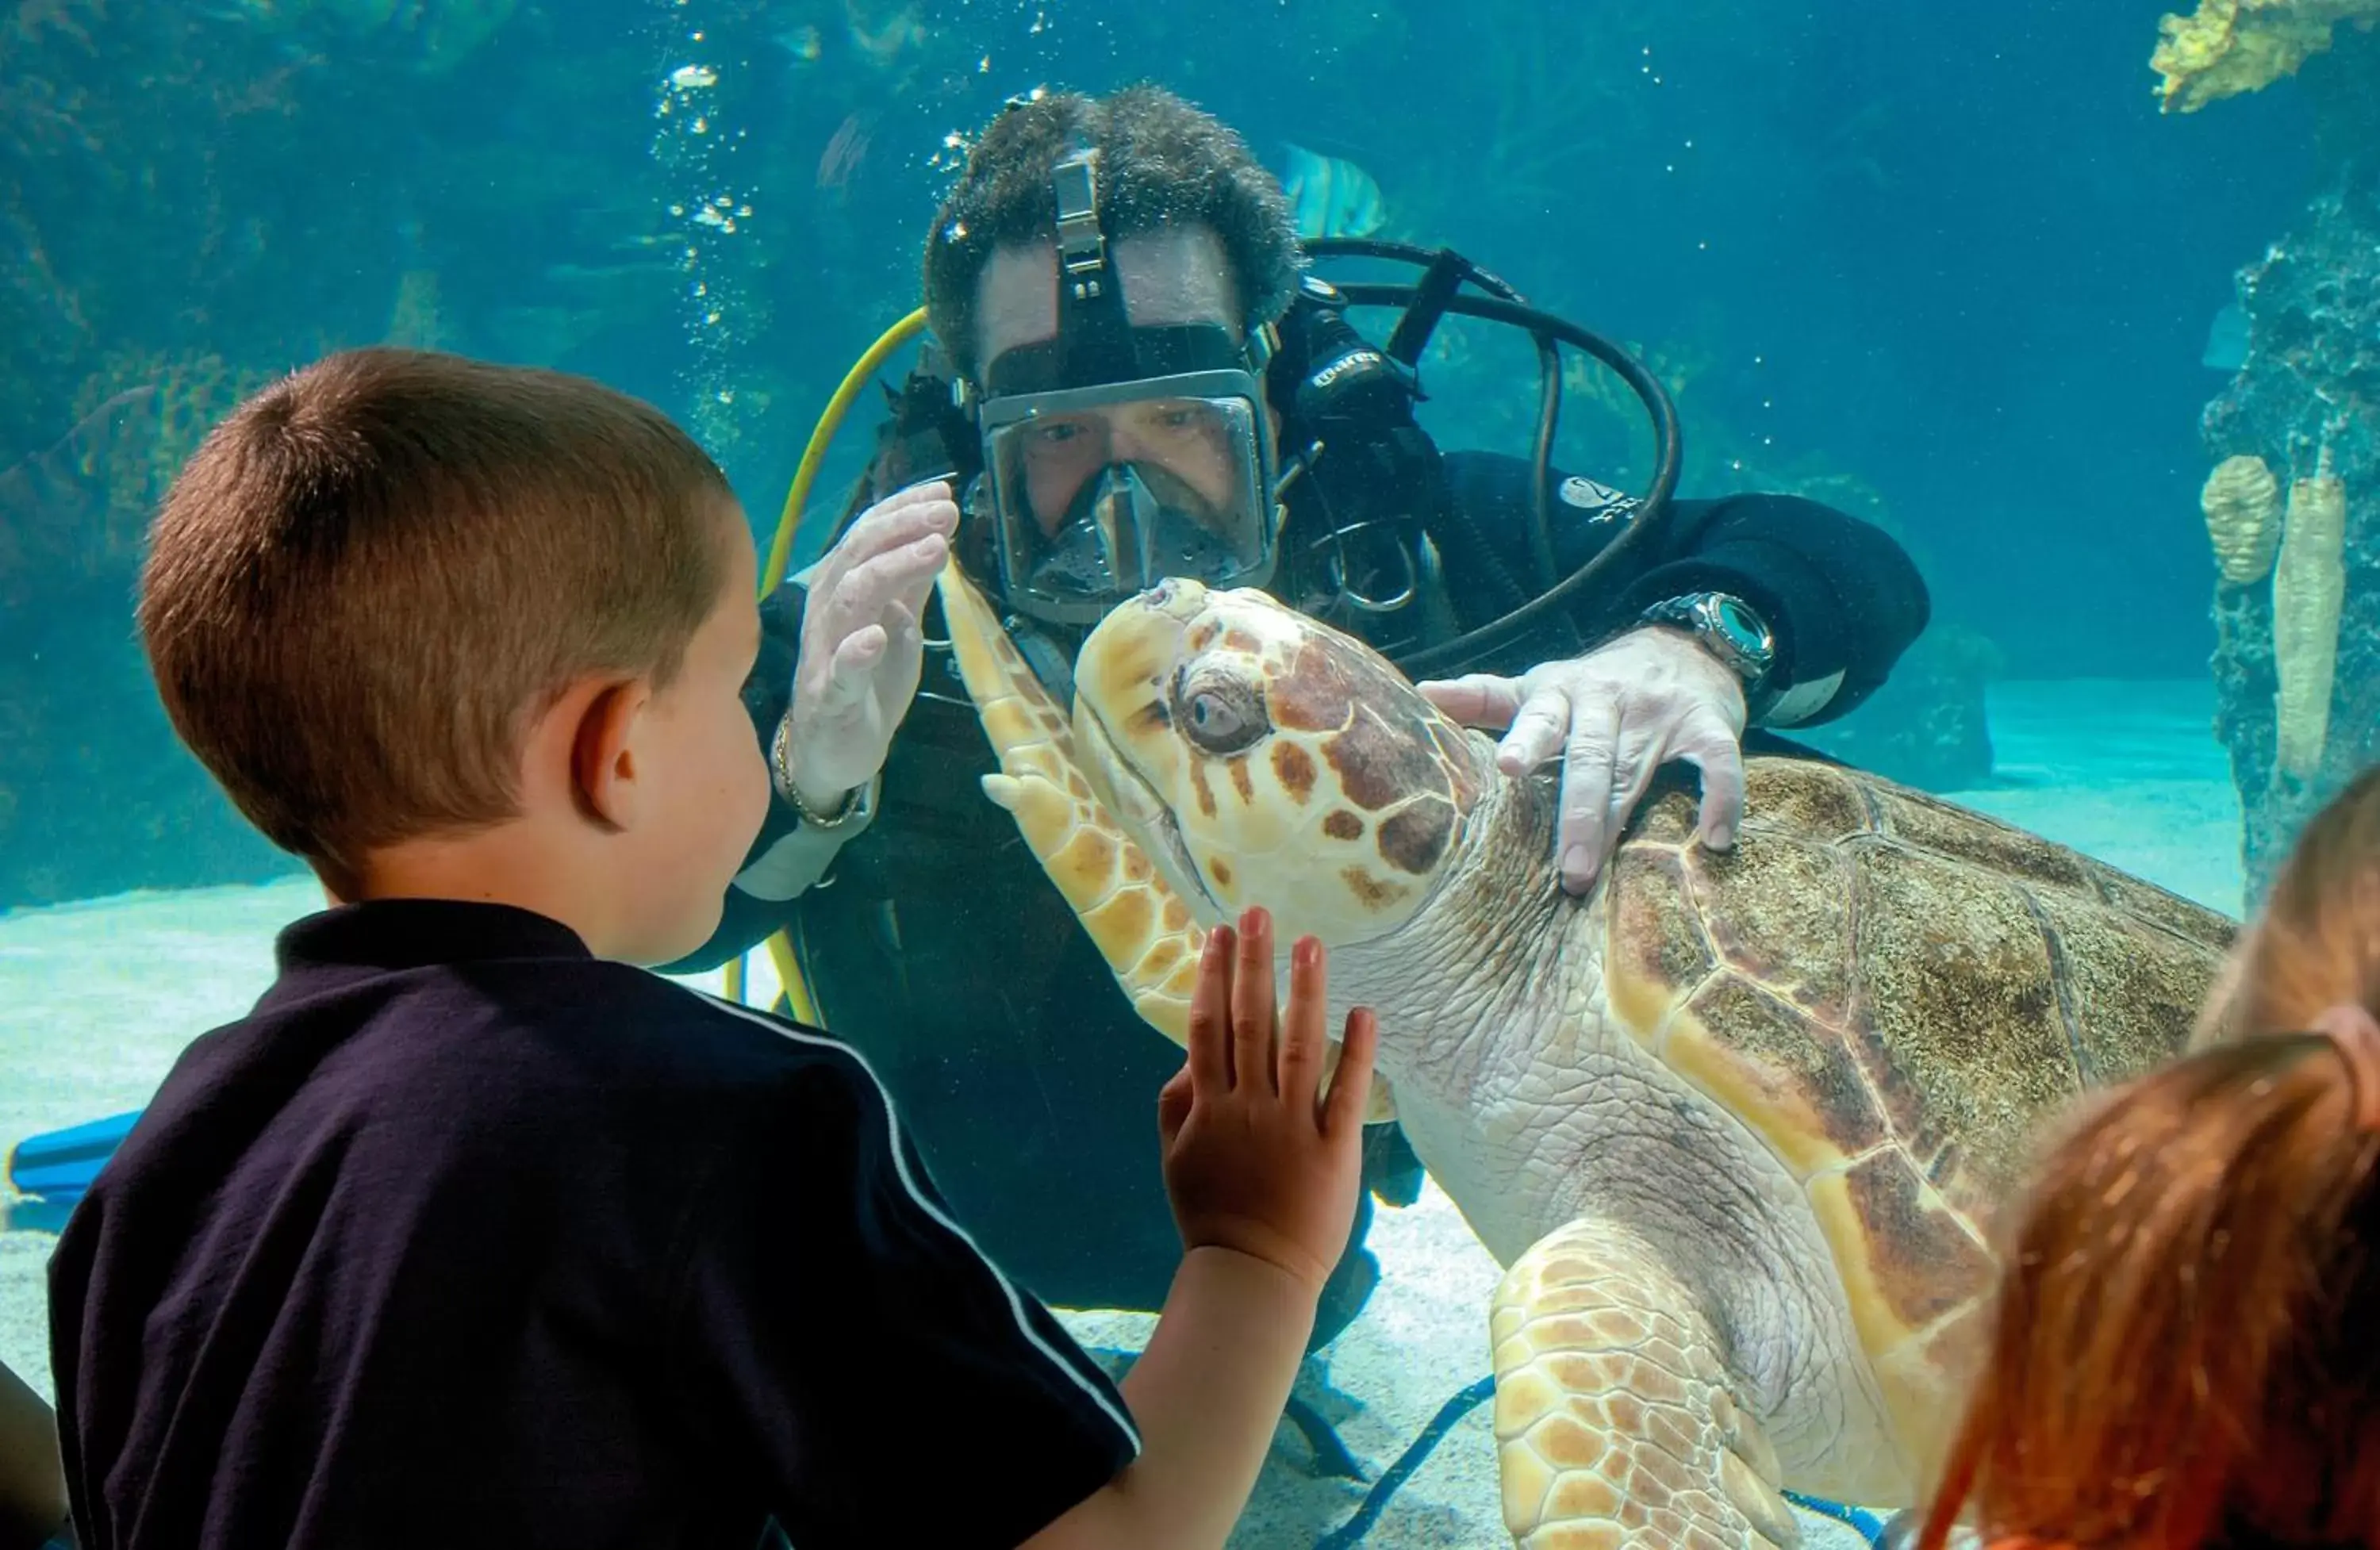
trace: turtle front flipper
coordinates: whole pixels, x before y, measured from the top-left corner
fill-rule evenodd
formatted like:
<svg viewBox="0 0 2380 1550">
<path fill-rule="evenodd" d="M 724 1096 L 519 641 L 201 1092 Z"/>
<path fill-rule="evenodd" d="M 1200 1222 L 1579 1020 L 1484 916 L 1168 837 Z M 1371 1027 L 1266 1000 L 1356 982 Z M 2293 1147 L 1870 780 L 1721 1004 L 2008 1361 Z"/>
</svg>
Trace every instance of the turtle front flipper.
<svg viewBox="0 0 2380 1550">
<path fill-rule="evenodd" d="M 1512 1265 L 1495 1294 L 1491 1328 L 1497 1390 L 1495 1419 L 1506 1525 L 1523 1550 L 1585 1550 L 1591 1546 L 1693 1546 L 1699 1550 L 1780 1550 L 1799 1544 L 1799 1525 L 1779 1489 L 1779 1465 L 1754 1417 L 1734 1396 L 1713 1329 L 1688 1285 L 1638 1235 L 1612 1222 L 1584 1217 L 1546 1236 Z"/>
<path fill-rule="evenodd" d="M 1076 914 L 1141 1017 L 1177 1044 L 1186 1044 L 1188 1011 L 1206 932 L 1135 842 L 1100 805 L 1078 769 L 1069 720 L 1031 670 L 982 597 L 955 564 L 945 564 L 936 582 L 959 672 L 1001 765 L 1002 773 L 984 777 L 986 794 L 1013 815 L 1029 848 Z"/>
</svg>

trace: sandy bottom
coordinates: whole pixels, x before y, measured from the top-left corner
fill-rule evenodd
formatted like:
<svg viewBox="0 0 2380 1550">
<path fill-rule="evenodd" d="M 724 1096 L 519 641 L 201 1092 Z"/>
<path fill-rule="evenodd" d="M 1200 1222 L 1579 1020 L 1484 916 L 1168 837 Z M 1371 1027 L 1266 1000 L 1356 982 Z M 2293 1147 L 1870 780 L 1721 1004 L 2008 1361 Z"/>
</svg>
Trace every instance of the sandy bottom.
<svg viewBox="0 0 2380 1550">
<path fill-rule="evenodd" d="M 0 916 L 0 1145 L 142 1105 L 188 1037 L 241 1013 L 271 978 L 270 940 L 282 924 L 321 904 L 310 881 L 296 879 L 261 887 L 131 895 Z M 2001 685 L 1991 704 L 1998 771 L 1992 786 L 1955 797 L 2231 914 L 2241 911 L 2237 803 L 2210 731 L 2212 695 L 2204 684 L 2072 682 Z M 1370 1238 L 1383 1278 L 1363 1317 L 1311 1364 L 1300 1390 L 1330 1421 L 1370 1480 L 1392 1463 L 1446 1401 L 1489 1371 L 1485 1311 L 1499 1272 L 1446 1197 L 1432 1186 L 1412 1208 L 1379 1211 Z M 1488 1404 L 1457 1423 L 1396 1496 L 1362 1543 L 1380 1548 L 1503 1545 Z M 1286 1426 L 1234 1545 L 1308 1547 L 1355 1510 L 1367 1485 L 1309 1474 L 1305 1442 Z M 0 1361 L 48 1393 L 44 1269 L 54 1238 L 23 1230 L 0 1233 Z M 1137 1349 L 1149 1322 L 1137 1314 L 1067 1314 L 1086 1345 Z M 1805 1544 L 1828 1548 L 1860 1543 L 1839 1524 L 1805 1516 Z"/>
</svg>

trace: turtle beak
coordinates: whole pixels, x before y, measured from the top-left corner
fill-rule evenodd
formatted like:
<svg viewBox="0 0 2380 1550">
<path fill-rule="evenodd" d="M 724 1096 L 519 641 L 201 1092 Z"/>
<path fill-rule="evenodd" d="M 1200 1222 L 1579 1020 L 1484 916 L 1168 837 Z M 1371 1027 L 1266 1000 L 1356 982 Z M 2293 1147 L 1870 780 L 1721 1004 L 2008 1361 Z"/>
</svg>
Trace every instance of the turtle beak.
<svg viewBox="0 0 2380 1550">
<path fill-rule="evenodd" d="M 1206 607 L 1208 590 L 1202 582 L 1188 578 L 1168 578 L 1143 592 L 1137 600 L 1146 608 L 1185 624 Z"/>
<path fill-rule="evenodd" d="M 1078 696 L 1074 724 L 1080 768 L 1098 802 L 1140 842 L 1148 857 L 1185 903 L 1209 926 L 1226 919 L 1228 914 L 1213 899 L 1205 878 L 1189 854 L 1173 813 L 1154 788 L 1123 757 L 1094 706 Z"/>
</svg>

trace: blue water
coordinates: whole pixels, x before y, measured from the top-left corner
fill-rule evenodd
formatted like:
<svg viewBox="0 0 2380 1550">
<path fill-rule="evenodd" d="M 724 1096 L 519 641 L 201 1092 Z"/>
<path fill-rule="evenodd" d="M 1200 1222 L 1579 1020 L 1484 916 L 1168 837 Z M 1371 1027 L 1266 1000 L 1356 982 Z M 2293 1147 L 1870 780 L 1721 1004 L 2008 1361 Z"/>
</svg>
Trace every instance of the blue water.
<svg viewBox="0 0 2380 1550">
<path fill-rule="evenodd" d="M 0 298 L 0 653 L 18 700 L 63 680 L 102 685 L 98 702 L 11 723 L 50 757 L 5 760 L 22 841 L 59 853 L 0 890 L 0 904 L 144 881 L 141 865 L 42 799 L 55 786 L 124 788 L 165 809 L 168 831 L 222 816 L 166 738 L 118 625 L 145 509 L 203 425 L 249 382 L 334 346 L 387 338 L 409 272 L 429 343 L 601 375 L 694 424 L 736 480 L 759 530 L 771 524 L 816 414 L 849 360 L 914 302 L 920 243 L 966 136 L 1013 92 L 1157 79 L 1226 117 L 1276 169 L 1293 142 L 1360 166 L 1378 182 L 1391 236 L 1456 245 L 1544 304 L 1648 351 L 1680 386 L 1689 490 L 1825 480 L 1847 506 L 1890 522 L 1925 568 L 1940 616 L 1991 636 L 2013 675 L 2193 676 L 2212 646 L 2195 420 L 2225 377 L 2201 364 L 2211 320 L 2316 183 L 2307 81 L 2161 116 L 2151 88 L 2157 6 L 2070 3 L 1963 8 L 1687 0 L 1662 6 L 1206 0 L 1159 6 L 884 0 L 475 0 L 110 6 L 67 0 L 10 21 L 0 141 L 11 264 Z M 1532 410 L 1527 356 L 1491 337 L 1466 369 L 1441 369 L 1427 421 L 1449 445 L 1515 446 Z M 1633 428 L 1572 408 L 1564 457 L 1618 484 L 1645 470 L 1618 450 Z M 164 382 L 170 422 L 68 435 L 111 392 Z M 252 872 L 260 854 L 236 832 L 208 832 L 176 877 L 198 882 Z M 830 505 L 867 444 L 864 426 L 839 444 L 820 489 Z M 723 197 L 733 233 L 690 215 Z M 683 66 L 715 79 L 692 91 L 670 85 Z"/>
<path fill-rule="evenodd" d="M 0 18 L 0 909 L 153 887 L 266 879 L 292 866 L 240 825 L 170 738 L 129 635 L 140 524 L 181 456 L 246 387 L 333 348 L 392 338 L 591 374 L 652 400 L 695 429 L 732 476 L 764 540 L 820 407 L 854 357 L 915 304 L 920 246 L 969 136 L 1013 93 L 1158 80 L 1225 117 L 1276 170 L 1298 145 L 1369 176 L 1392 237 L 1456 246 L 1545 306 L 1642 349 L 1670 379 L 1684 420 L 1688 495 L 1764 485 L 1817 489 L 1898 533 L 1928 575 L 1937 619 L 1989 636 L 2012 679 L 2203 680 L 2213 640 L 2198 416 L 2227 378 L 2204 361 L 2237 270 L 2259 258 L 2322 185 L 2313 109 L 2338 62 L 2190 116 L 2159 114 L 2148 63 L 2162 6 L 2151 0 L 2042 0 L 1996 6 L 1674 0 L 1654 6 L 1561 0 L 56 0 Z M 1445 444 L 1521 451 L 1535 401 L 1527 353 L 1453 326 L 1427 366 L 1426 422 Z M 1642 487 L 1642 431 L 1587 405 L 1567 414 L 1560 457 L 1576 472 Z M 873 428 L 868 400 L 819 483 L 813 551 Z"/>
</svg>

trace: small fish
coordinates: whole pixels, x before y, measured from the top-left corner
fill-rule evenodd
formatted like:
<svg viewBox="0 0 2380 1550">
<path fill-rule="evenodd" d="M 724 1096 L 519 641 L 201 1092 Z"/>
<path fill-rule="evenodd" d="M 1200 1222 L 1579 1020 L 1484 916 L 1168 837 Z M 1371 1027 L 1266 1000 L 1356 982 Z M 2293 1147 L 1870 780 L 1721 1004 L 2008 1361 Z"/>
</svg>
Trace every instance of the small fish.
<svg viewBox="0 0 2380 1550">
<path fill-rule="evenodd" d="M 2218 310 L 2212 319 L 2201 362 L 2205 368 L 2236 372 L 2244 366 L 2249 352 L 2250 324 L 2244 310 L 2236 301 Z"/>
<path fill-rule="evenodd" d="M 1352 162 L 1341 158 L 1325 156 L 1290 142 L 1287 175 L 1281 185 L 1293 211 L 1301 238 L 1363 237 L 1378 231 L 1386 220 L 1379 186 L 1368 173 Z"/>
</svg>

